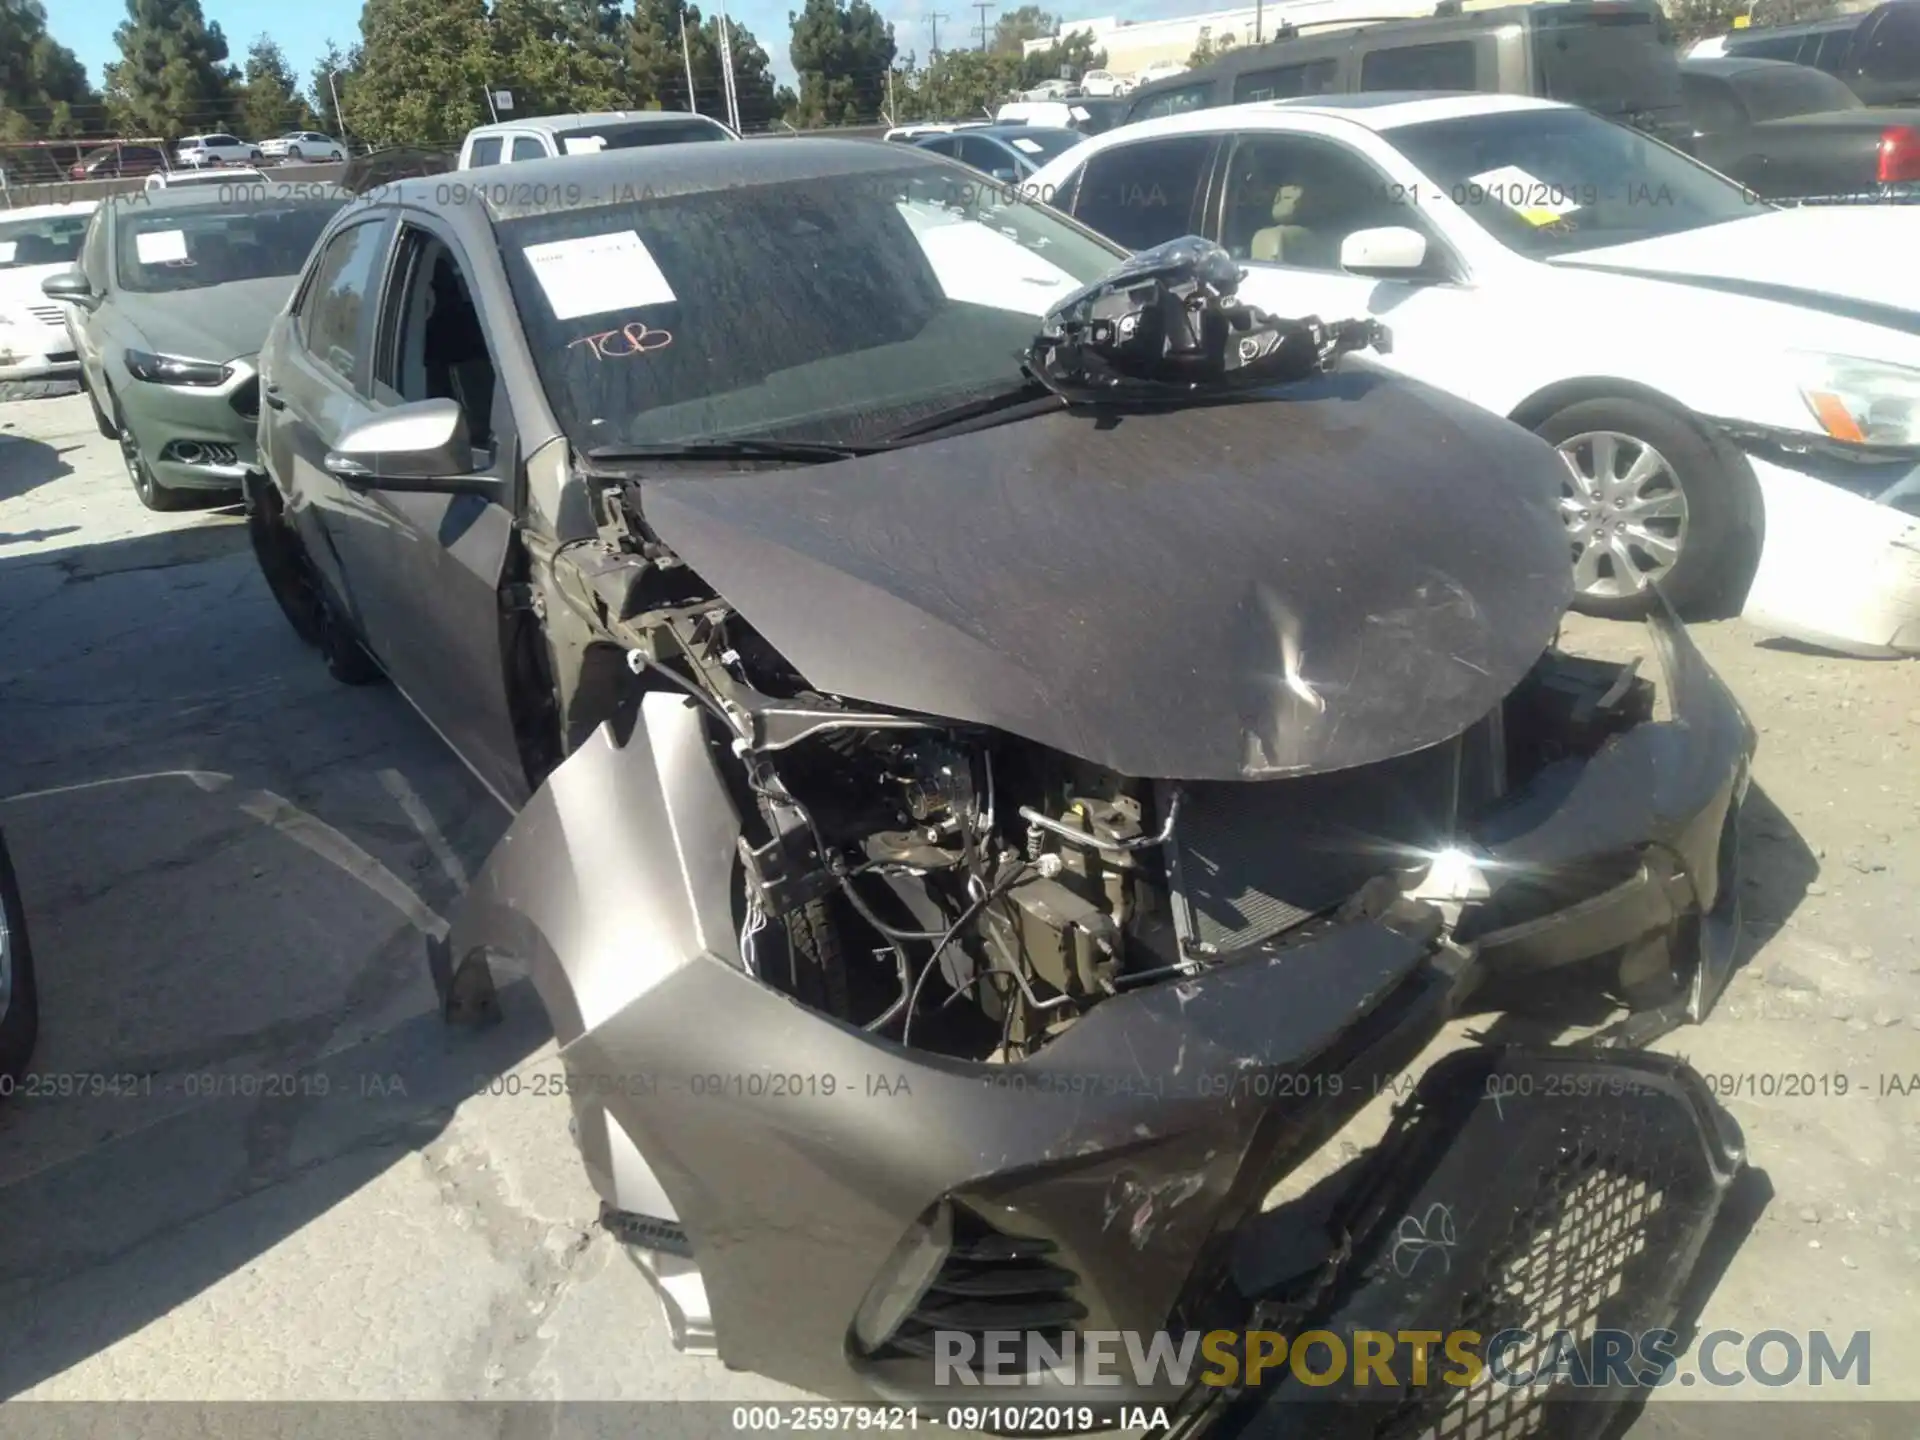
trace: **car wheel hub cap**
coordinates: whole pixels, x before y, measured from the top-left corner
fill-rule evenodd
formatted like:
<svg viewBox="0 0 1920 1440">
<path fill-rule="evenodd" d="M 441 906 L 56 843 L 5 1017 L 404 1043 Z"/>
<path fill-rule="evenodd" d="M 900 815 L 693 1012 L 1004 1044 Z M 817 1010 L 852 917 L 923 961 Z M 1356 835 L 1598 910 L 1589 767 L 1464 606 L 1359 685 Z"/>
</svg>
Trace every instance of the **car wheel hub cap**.
<svg viewBox="0 0 1920 1440">
<path fill-rule="evenodd" d="M 120 444 L 126 469 L 130 479 L 136 490 L 142 494 L 146 493 L 148 485 L 135 441 L 123 430 L 120 437 Z"/>
<path fill-rule="evenodd" d="M 1576 589 L 1582 596 L 1625 597 L 1666 576 L 1679 560 L 1687 534 L 1689 506 L 1673 466 L 1651 444 L 1619 432 L 1599 431 L 1579 434 L 1557 443 L 1568 472 L 1561 489 L 1561 516 L 1569 534 Z"/>
</svg>

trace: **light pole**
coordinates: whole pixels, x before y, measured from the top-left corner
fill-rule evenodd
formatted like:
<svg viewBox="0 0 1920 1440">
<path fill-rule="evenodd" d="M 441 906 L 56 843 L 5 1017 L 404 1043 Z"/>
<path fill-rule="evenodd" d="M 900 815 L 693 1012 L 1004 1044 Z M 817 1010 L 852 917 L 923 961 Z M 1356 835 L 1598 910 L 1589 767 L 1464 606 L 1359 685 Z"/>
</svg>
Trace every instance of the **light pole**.
<svg viewBox="0 0 1920 1440">
<path fill-rule="evenodd" d="M 336 110 L 336 119 L 340 129 L 341 138 L 343 149 L 349 145 L 349 138 L 334 79 L 336 71 L 330 68 L 327 73 L 329 88 Z"/>
</svg>

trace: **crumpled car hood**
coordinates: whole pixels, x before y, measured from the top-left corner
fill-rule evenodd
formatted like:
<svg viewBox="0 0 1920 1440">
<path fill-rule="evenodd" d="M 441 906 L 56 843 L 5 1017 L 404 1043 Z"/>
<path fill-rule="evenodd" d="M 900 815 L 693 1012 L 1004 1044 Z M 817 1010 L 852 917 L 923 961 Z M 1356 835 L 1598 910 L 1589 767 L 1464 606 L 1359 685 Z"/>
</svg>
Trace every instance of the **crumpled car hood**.
<svg viewBox="0 0 1920 1440">
<path fill-rule="evenodd" d="M 1446 740 L 1484 716 L 1522 677 L 1550 642 L 1572 592 L 1565 533 L 1556 514 L 1562 462 L 1538 438 L 1465 402 L 1349 358 L 1340 371 L 1244 402 L 1106 417 L 1061 413 L 847 462 L 768 472 L 645 480 L 640 497 L 647 523 L 818 689 L 862 702 L 986 724 L 1140 778 L 1228 780 L 1326 771 L 1378 761 Z"/>
</svg>

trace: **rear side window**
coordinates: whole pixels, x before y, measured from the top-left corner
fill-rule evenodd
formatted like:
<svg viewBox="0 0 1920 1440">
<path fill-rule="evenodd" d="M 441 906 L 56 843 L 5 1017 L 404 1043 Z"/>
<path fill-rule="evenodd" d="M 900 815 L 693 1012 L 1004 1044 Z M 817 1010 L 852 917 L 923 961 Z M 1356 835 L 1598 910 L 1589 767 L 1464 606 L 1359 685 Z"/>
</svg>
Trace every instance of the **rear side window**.
<svg viewBox="0 0 1920 1440">
<path fill-rule="evenodd" d="M 1619 119 L 1644 111 L 1676 110 L 1685 103 L 1677 55 L 1650 11 L 1631 9 L 1611 12 L 1559 14 L 1548 6 L 1537 22 L 1533 46 L 1537 93 L 1543 97 L 1580 105 Z"/>
<path fill-rule="evenodd" d="M 532 137 L 520 136 L 513 139 L 510 157 L 511 162 L 518 162 L 545 158 L 546 152 L 538 140 Z"/>
<path fill-rule="evenodd" d="M 1847 58 L 1854 32 L 1849 29 L 1839 29 L 1826 32 L 1822 34 L 1813 54 L 1802 62 L 1835 76 L 1840 74 Z"/>
<path fill-rule="evenodd" d="M 1204 108 L 1210 103 L 1212 81 L 1163 92 L 1138 102 L 1128 115 L 1129 122 L 1170 116 Z"/>
<path fill-rule="evenodd" d="M 1146 249 L 1190 232 L 1195 199 L 1202 184 L 1214 143 L 1210 136 L 1182 136 L 1118 146 L 1092 158 L 1083 170 L 1073 213 L 1081 223 L 1132 250 Z"/>
<path fill-rule="evenodd" d="M 1472 41 L 1455 41 L 1377 50 L 1367 53 L 1362 62 L 1360 82 L 1362 90 L 1429 90 L 1474 91 L 1477 87 L 1474 45 Z"/>
<path fill-rule="evenodd" d="M 1726 54 L 1796 62 L 1803 36 L 1795 34 L 1783 36 L 1766 36 L 1729 42 L 1726 48 Z"/>
<path fill-rule="evenodd" d="M 387 226 L 378 220 L 353 226 L 332 237 L 302 303 L 302 326 L 305 348 L 319 361 L 352 385 L 357 379 L 367 303 Z"/>
<path fill-rule="evenodd" d="M 473 167 L 497 165 L 501 161 L 502 141 L 499 136 L 481 138 L 475 141 L 471 150 L 469 164 Z"/>
<path fill-rule="evenodd" d="M 1879 17 L 1861 60 L 1861 72 L 1871 79 L 1888 81 L 1907 80 L 1920 87 L 1920 5 L 1905 4 L 1888 7 Z"/>
<path fill-rule="evenodd" d="M 1334 93 L 1337 87 L 1338 60 L 1330 57 L 1307 63 L 1242 74 L 1236 80 L 1234 90 L 1235 104 Z"/>
</svg>

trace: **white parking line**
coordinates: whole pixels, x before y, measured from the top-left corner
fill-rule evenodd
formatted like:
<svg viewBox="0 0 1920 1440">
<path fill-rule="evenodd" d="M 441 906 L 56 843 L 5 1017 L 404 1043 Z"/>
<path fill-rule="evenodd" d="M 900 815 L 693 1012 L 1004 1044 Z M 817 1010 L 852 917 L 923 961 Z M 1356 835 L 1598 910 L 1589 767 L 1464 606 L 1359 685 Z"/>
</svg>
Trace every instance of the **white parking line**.
<svg viewBox="0 0 1920 1440">
<path fill-rule="evenodd" d="M 445 936 L 449 927 L 411 888 L 351 839 L 278 794 L 258 790 L 240 802 L 241 809 L 353 876 L 400 911 L 416 929 L 437 939 Z"/>
<path fill-rule="evenodd" d="M 447 841 L 424 801 L 401 773 L 390 768 L 380 771 L 381 782 L 405 813 L 456 888 L 464 891 L 469 883 L 463 863 Z"/>
<path fill-rule="evenodd" d="M 202 790 L 208 792 L 216 791 L 231 783 L 233 777 L 225 773 L 181 769 L 151 772 L 121 777 L 116 777 L 27 792 L 0 798 L 0 804 L 15 803 L 91 790 L 111 786 L 165 778 L 185 778 Z"/>
</svg>

